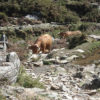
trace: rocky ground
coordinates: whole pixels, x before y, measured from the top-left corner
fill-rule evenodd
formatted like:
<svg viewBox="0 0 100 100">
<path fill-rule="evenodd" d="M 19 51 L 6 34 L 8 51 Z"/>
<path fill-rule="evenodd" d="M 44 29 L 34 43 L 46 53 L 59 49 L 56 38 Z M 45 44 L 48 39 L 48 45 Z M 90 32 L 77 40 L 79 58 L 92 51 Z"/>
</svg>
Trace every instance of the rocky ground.
<svg viewBox="0 0 100 100">
<path fill-rule="evenodd" d="M 98 49 L 93 55 L 89 56 L 88 57 L 85 53 L 89 44 L 88 42 L 82 44 L 78 46 L 73 49 L 68 49 L 67 47 L 68 43 L 63 39 L 55 39 L 56 43 L 55 41 L 52 48 L 52 51 L 48 54 L 41 54 L 35 55 L 37 54 L 32 54 L 32 51 L 30 50 L 27 51 L 27 59 L 25 59 L 22 61 L 22 65 L 24 66 L 26 74 L 31 76 L 33 80 L 34 79 L 39 79 L 39 83 L 43 83 L 44 87 L 43 89 L 35 87 L 33 88 L 26 88 L 16 85 L 5 85 L 0 88 L 1 92 L 4 97 L 6 97 L 6 100 L 100 100 L 100 55 L 100 50 Z M 23 54 L 23 50 L 25 50 L 25 48 L 21 49 L 17 48 L 17 46 L 15 45 L 16 48 L 11 49 L 13 50 L 16 49 L 18 54 Z M 22 55 L 20 55 L 21 60 L 23 59 Z M 25 42 L 21 41 L 23 42 L 19 42 L 20 44 Z"/>
<path fill-rule="evenodd" d="M 46 89 L 40 92 L 41 91 L 37 89 L 37 94 L 42 95 L 47 97 L 51 100 L 99 100 L 100 98 L 99 94 L 100 80 L 99 76 L 100 68 L 100 62 L 98 61 L 94 63 L 83 66 L 84 65 L 78 65 L 73 63 L 73 59 L 74 60 L 78 58 L 78 55 L 72 54 L 74 55 L 70 55 L 69 52 L 77 52 L 81 54 L 86 51 L 80 49 L 67 51 L 65 48 L 60 48 L 62 49 L 54 49 L 50 54 L 46 55 L 47 54 L 42 54 L 38 56 L 34 55 L 33 54 L 29 60 L 28 58 L 28 62 L 24 62 L 25 66 L 27 67 L 26 72 L 32 76 L 34 78 L 40 77 L 40 82 L 44 83 L 46 88 Z"/>
<path fill-rule="evenodd" d="M 26 68 L 26 72 L 27 74 L 32 76 L 33 79 L 37 79 L 37 78 L 41 79 L 39 81 L 43 83 L 45 87 L 44 89 L 38 88 L 27 88 L 16 86 L 4 86 L 2 87 L 2 91 L 3 95 L 7 97 L 7 100 L 100 100 L 100 77 L 100 61 L 98 61 L 93 64 L 89 64 L 84 66 L 82 65 L 77 65 L 71 62 L 74 60 L 79 57 L 76 55 L 69 55 L 68 50 L 67 52 L 65 48 L 60 48 L 62 49 L 55 49 L 48 54 L 32 55 L 31 56 L 29 55 L 28 61 L 23 63 Z M 81 49 L 76 49 L 78 50 L 74 50 L 74 52 L 82 53 L 85 52 Z"/>
<path fill-rule="evenodd" d="M 7 97 L 7 100 L 100 100 L 100 61 L 94 61 L 93 63 L 85 65 L 79 65 L 74 63 L 74 61 L 78 59 L 80 53 L 84 58 L 83 54 L 85 51 L 81 49 L 77 48 L 76 48 L 72 50 L 68 50 L 64 48 L 60 48 L 58 49 L 54 49 L 48 54 L 42 54 L 36 55 L 31 53 L 31 51 L 29 51 L 29 53 L 27 61 L 23 62 L 23 64 L 25 67 L 26 72 L 27 74 L 32 76 L 33 79 L 35 79 L 39 78 L 39 81 L 44 84 L 45 88 L 44 89 L 38 88 L 27 88 L 16 86 L 4 86 L 2 87 L 2 91 L 3 95 Z"/>
</svg>

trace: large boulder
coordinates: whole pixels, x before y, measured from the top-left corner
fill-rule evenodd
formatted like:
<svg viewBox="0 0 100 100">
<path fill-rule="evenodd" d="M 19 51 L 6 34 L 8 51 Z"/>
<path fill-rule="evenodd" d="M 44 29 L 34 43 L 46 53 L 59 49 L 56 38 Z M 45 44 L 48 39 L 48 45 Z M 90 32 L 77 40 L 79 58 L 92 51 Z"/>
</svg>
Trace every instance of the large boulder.
<svg viewBox="0 0 100 100">
<path fill-rule="evenodd" d="M 7 61 L 6 62 L 2 62 L 2 64 L 0 64 L 0 85 L 4 84 L 8 84 L 15 83 L 17 79 L 18 73 L 20 66 L 20 61 L 18 55 L 14 52 L 9 53 L 7 56 L 7 60 L 6 58 Z"/>
</svg>

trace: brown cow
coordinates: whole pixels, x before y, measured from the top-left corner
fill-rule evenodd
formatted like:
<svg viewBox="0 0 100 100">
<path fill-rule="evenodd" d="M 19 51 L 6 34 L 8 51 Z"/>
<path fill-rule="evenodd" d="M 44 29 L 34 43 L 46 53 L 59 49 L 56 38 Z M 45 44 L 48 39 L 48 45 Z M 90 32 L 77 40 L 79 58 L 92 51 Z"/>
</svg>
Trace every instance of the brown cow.
<svg viewBox="0 0 100 100">
<path fill-rule="evenodd" d="M 29 49 L 31 49 L 33 53 L 38 54 L 41 50 L 42 52 L 43 53 L 48 53 L 51 49 L 52 44 L 53 40 L 53 39 L 49 34 L 46 34 L 42 35 L 37 39 L 33 45 L 29 46 Z"/>
<path fill-rule="evenodd" d="M 66 38 L 72 35 L 76 35 L 80 34 L 81 35 L 82 34 L 81 31 L 65 31 L 67 32 L 62 32 L 58 34 L 60 37 L 61 38 Z"/>
</svg>

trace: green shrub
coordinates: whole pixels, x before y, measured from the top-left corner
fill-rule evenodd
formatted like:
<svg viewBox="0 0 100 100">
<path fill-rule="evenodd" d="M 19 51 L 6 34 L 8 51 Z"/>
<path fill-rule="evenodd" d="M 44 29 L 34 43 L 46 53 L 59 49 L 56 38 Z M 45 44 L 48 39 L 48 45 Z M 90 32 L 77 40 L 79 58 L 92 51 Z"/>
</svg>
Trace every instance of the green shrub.
<svg viewBox="0 0 100 100">
<path fill-rule="evenodd" d="M 73 31 L 78 30 L 79 26 L 78 24 L 70 24 L 69 26 L 69 30 Z"/>
<path fill-rule="evenodd" d="M 72 14 L 70 10 L 69 12 L 63 4 L 63 0 L 61 2 L 60 0 L 61 4 L 59 6 L 59 2 L 52 2 L 51 0 L 47 0 L 41 1 L 42 0 L 37 0 L 35 4 L 35 6 L 34 10 L 40 14 L 38 15 L 40 15 L 42 20 L 45 22 L 58 22 L 63 23 L 68 22 L 68 23 L 72 22 L 76 22 L 79 21 L 79 17 L 76 15 L 75 14 L 73 11 Z"/>
<path fill-rule="evenodd" d="M 33 32 L 32 28 L 29 28 L 24 30 L 27 34 L 32 34 Z"/>
<path fill-rule="evenodd" d="M 26 74 L 24 67 L 21 67 L 19 73 L 17 80 L 17 84 L 18 84 L 26 88 L 34 88 L 32 87 L 44 88 L 43 84 L 39 82 L 39 78 L 35 79 L 31 79 L 33 78 L 31 76 Z"/>
<path fill-rule="evenodd" d="M 87 31 L 91 26 L 91 24 L 89 23 L 82 23 L 79 28 L 81 31 Z"/>
<path fill-rule="evenodd" d="M 22 10 L 19 12 L 23 14 L 21 15 L 32 14 L 33 13 L 35 5 L 34 4 L 36 0 L 21 0 L 20 2 L 19 0 L 20 9 Z"/>
<path fill-rule="evenodd" d="M 16 34 L 16 36 L 25 40 L 27 37 L 27 33 L 23 30 L 15 30 Z"/>
<path fill-rule="evenodd" d="M 15 30 L 11 29 L 7 29 L 5 32 L 8 38 L 16 37 L 16 35 Z"/>
<path fill-rule="evenodd" d="M 20 7 L 16 2 L 16 4 L 5 2 L 1 3 L 0 4 L 0 11 L 5 13 L 9 16 L 19 16 L 19 14 L 18 14 L 20 11 Z"/>
<path fill-rule="evenodd" d="M 0 91 L 0 100 L 6 100 L 6 99 L 2 94 Z"/>
<path fill-rule="evenodd" d="M 58 7 L 56 6 L 53 8 L 54 7 L 50 8 L 50 10 L 48 16 L 48 20 L 51 21 L 63 23 L 76 23 L 80 21 L 80 19 L 77 14 L 68 10 L 63 6 Z"/>
<path fill-rule="evenodd" d="M 43 61 L 43 64 L 46 65 L 50 65 L 54 62 L 48 61 Z"/>
<path fill-rule="evenodd" d="M 73 36 L 75 35 L 68 37 L 67 41 L 69 42 L 68 48 L 71 49 L 85 42 L 86 42 L 86 37 L 83 33 L 82 35 L 77 35 Z"/>
<path fill-rule="evenodd" d="M 100 27 L 98 24 L 94 23 L 91 23 L 87 22 L 89 23 L 85 22 L 87 23 L 82 23 L 79 27 L 78 29 L 82 31 L 86 34 L 99 34 L 100 32 L 99 28 L 100 30 L 99 26 Z"/>
<path fill-rule="evenodd" d="M 83 18 L 84 21 L 94 22 L 98 22 L 99 24 L 100 20 L 100 11 L 97 9 L 93 9 L 92 11 L 87 13 Z"/>
<path fill-rule="evenodd" d="M 81 15 L 81 17 L 85 15 L 86 13 L 91 11 L 93 7 L 92 6 L 88 1 L 74 1 L 76 2 L 72 2 L 68 3 L 66 7 L 72 11 L 75 11 L 80 17 Z"/>
<path fill-rule="evenodd" d="M 20 11 L 20 6 L 17 4 L 9 4 L 8 6 L 8 10 L 7 14 L 11 16 L 19 16 L 19 14 L 18 14 Z"/>
<path fill-rule="evenodd" d="M 90 44 L 88 47 L 88 51 L 91 53 L 93 53 L 93 51 L 99 48 L 100 48 L 100 41 L 96 41 L 91 43 Z"/>
<path fill-rule="evenodd" d="M 2 12 L 0 12 L 0 20 L 3 19 L 4 21 L 8 21 L 8 18 L 6 14 Z"/>
<path fill-rule="evenodd" d="M 90 3 L 90 2 L 94 2 L 94 0 L 89 1 L 85 0 L 71 0 L 66 2 L 65 0 L 55 0 L 57 1 L 51 0 L 27 0 L 29 1 L 25 0 L 9 0 L 5 1 L 7 0 L 2 1 L 4 0 L 0 1 L 0 12 L 4 12 L 3 13 L 7 14 L 7 16 L 13 16 L 17 17 L 24 16 L 28 14 L 34 14 L 38 16 L 45 22 L 52 22 L 69 23 L 77 23 L 80 19 L 81 17 L 83 19 L 81 20 L 88 21 L 86 20 L 91 21 L 100 22 L 99 16 L 100 16 L 97 10 L 98 9 L 94 10 L 94 8 Z M 76 12 L 79 15 L 75 15 Z M 71 10 L 69 13 L 69 9 Z M 93 16 L 90 15 L 94 14 L 93 15 Z M 98 3 L 98 0 L 97 1 Z M 80 15 L 80 18 L 79 17 Z"/>
</svg>

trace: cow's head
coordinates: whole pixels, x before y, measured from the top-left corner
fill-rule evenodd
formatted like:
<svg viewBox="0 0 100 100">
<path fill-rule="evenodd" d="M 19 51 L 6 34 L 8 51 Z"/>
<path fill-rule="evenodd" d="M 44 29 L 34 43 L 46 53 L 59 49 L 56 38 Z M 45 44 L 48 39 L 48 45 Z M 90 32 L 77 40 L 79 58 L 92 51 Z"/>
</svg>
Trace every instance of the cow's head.
<svg viewBox="0 0 100 100">
<path fill-rule="evenodd" d="M 36 44 L 32 44 L 34 45 L 29 46 L 29 50 L 30 48 L 34 54 L 38 54 L 40 51 L 40 47 Z"/>
<path fill-rule="evenodd" d="M 61 32 L 57 34 L 60 36 L 58 37 L 63 38 L 65 33 L 63 32 Z"/>
<path fill-rule="evenodd" d="M 58 34 L 61 39 L 62 36 L 62 32 L 59 32 Z"/>
</svg>

